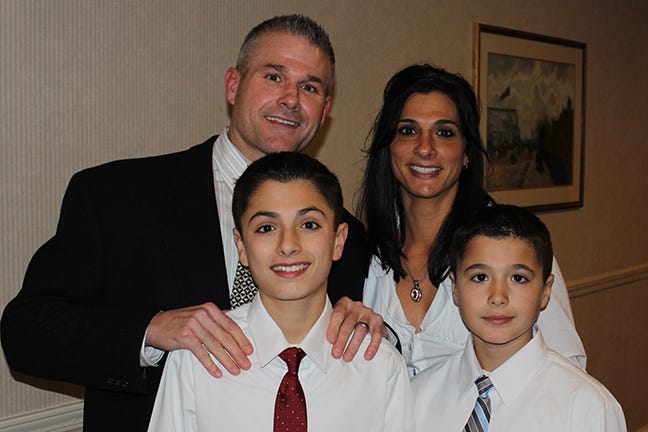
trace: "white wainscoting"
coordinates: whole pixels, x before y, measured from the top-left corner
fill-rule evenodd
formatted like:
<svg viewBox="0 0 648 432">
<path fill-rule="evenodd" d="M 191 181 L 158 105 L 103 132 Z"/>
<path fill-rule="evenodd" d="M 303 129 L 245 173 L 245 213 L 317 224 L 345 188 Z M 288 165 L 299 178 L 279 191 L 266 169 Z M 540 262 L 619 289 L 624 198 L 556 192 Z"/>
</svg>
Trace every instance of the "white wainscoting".
<svg viewBox="0 0 648 432">
<path fill-rule="evenodd" d="M 82 431 L 83 411 L 83 402 L 77 402 L 60 406 L 0 420 L 0 432 L 63 432 Z"/>
</svg>

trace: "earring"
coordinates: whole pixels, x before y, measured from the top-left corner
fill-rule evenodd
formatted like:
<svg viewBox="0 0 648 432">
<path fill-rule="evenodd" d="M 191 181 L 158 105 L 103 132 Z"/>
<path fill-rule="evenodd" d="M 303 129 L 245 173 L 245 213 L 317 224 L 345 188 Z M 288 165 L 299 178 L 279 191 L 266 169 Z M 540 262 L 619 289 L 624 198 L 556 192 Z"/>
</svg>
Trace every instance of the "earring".
<svg viewBox="0 0 648 432">
<path fill-rule="evenodd" d="M 469 162 L 470 161 L 466 161 L 466 162 L 463 166 L 463 170 L 467 170 Z"/>
</svg>

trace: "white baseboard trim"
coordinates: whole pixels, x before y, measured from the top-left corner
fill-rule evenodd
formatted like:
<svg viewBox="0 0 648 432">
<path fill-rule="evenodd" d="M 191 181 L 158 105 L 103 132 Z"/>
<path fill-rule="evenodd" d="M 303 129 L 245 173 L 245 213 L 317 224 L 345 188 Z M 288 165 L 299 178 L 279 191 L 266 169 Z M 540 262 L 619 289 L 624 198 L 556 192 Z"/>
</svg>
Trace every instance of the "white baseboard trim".
<svg viewBox="0 0 648 432">
<path fill-rule="evenodd" d="M 76 402 L 26 414 L 15 416 L 0 420 L 0 432 L 67 432 L 77 430 L 81 430 L 83 425 L 83 402 Z"/>
</svg>

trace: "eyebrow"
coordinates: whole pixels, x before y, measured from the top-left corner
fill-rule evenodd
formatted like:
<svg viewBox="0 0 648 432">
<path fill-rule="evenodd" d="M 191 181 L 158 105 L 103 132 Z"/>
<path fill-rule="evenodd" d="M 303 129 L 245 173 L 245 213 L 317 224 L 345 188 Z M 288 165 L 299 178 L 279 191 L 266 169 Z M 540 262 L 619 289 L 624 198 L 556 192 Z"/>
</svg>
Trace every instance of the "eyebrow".
<svg viewBox="0 0 648 432">
<path fill-rule="evenodd" d="M 481 270 L 486 269 L 491 267 L 489 266 L 481 263 L 477 263 L 469 266 L 464 269 L 464 273 L 465 272 L 473 270 Z M 514 264 L 510 266 L 515 270 L 524 270 L 529 272 L 535 275 L 535 271 L 531 268 L 528 266 L 524 264 Z"/>
<path fill-rule="evenodd" d="M 447 119 L 440 119 L 434 122 L 436 126 L 449 124 L 453 125 L 459 129 L 459 125 L 454 121 Z M 404 123 L 413 124 L 418 123 L 418 121 L 413 119 L 406 118 L 398 120 L 398 123 Z"/>
<path fill-rule="evenodd" d="M 279 213 L 271 211 L 265 211 L 261 210 L 256 212 L 250 217 L 248 222 L 250 222 L 254 219 L 258 217 L 267 217 L 273 219 L 279 218 Z M 324 211 L 315 206 L 311 206 L 298 210 L 296 214 L 299 216 L 303 216 L 311 212 L 316 212 L 320 214 L 326 218 L 326 215 Z"/>
<path fill-rule="evenodd" d="M 271 69 L 275 70 L 279 72 L 285 73 L 287 72 L 287 68 L 283 65 L 279 64 L 267 64 L 262 68 L 267 69 Z M 307 82 L 313 82 L 318 83 L 322 85 L 324 85 L 323 79 L 319 77 L 314 75 L 307 75 L 305 80 L 302 81 Z"/>
</svg>

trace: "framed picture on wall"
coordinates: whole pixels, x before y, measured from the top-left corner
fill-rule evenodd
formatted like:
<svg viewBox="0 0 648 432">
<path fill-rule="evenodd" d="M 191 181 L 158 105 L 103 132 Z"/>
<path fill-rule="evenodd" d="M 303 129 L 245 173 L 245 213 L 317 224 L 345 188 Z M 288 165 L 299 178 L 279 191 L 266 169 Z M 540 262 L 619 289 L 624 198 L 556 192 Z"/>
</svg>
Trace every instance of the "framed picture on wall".
<svg viewBox="0 0 648 432">
<path fill-rule="evenodd" d="M 585 106 L 585 61 L 586 47 L 584 43 L 476 23 L 474 29 L 474 83 L 482 111 L 480 129 L 491 163 L 485 179 L 485 188 L 498 202 L 519 205 L 535 211 L 583 206 L 583 178 Z"/>
</svg>

